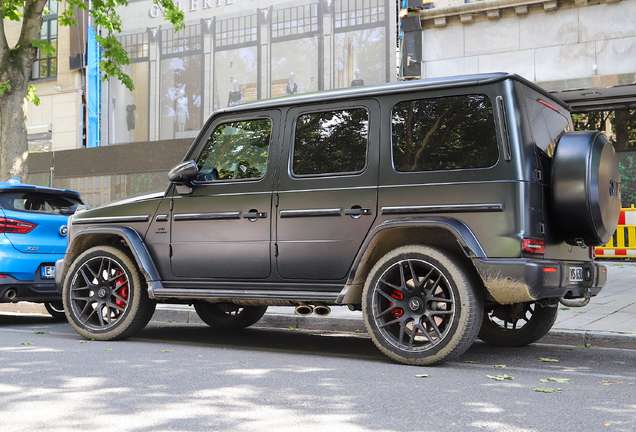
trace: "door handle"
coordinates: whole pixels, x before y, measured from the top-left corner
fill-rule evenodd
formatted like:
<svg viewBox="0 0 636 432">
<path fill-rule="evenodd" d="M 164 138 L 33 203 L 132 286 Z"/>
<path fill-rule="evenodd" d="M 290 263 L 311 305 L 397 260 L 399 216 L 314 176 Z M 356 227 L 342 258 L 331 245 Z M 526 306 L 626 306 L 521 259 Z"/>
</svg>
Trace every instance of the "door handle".
<svg viewBox="0 0 636 432">
<path fill-rule="evenodd" d="M 363 215 L 372 215 L 372 209 L 370 208 L 361 208 L 357 206 L 354 206 L 350 209 L 345 209 L 344 213 L 345 215 L 349 215 L 355 218 L 359 217 Z"/>
<path fill-rule="evenodd" d="M 249 211 L 244 213 L 243 214 L 243 218 L 245 218 L 253 222 L 261 218 L 266 218 L 267 216 L 267 212 L 260 212 L 256 210 L 253 209 Z"/>
</svg>

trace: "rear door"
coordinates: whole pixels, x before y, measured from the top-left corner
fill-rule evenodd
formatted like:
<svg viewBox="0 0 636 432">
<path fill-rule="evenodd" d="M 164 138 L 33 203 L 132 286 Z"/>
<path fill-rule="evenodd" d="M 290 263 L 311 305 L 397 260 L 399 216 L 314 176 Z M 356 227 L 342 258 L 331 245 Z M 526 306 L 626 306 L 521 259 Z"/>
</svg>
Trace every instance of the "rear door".
<svg viewBox="0 0 636 432">
<path fill-rule="evenodd" d="M 296 108 L 288 111 L 284 139 L 286 145 L 282 155 L 283 165 L 279 181 L 276 224 L 277 268 L 280 277 L 287 279 L 339 280 L 345 278 L 358 251 L 376 216 L 379 148 L 379 103 L 373 99 L 343 103 L 331 104 L 312 109 Z"/>
</svg>

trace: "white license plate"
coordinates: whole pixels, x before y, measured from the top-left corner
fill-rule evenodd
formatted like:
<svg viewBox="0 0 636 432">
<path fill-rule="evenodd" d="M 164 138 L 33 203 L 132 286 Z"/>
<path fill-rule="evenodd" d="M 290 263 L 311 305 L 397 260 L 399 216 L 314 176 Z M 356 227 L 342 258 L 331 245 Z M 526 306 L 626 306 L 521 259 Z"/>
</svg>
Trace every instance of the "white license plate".
<svg viewBox="0 0 636 432">
<path fill-rule="evenodd" d="M 581 267 L 570 267 L 569 272 L 570 276 L 569 278 L 570 282 L 582 282 L 583 280 L 583 268 Z"/>
<path fill-rule="evenodd" d="M 43 266 L 41 269 L 41 275 L 42 279 L 53 279 L 55 276 L 55 267 L 53 266 Z"/>
</svg>

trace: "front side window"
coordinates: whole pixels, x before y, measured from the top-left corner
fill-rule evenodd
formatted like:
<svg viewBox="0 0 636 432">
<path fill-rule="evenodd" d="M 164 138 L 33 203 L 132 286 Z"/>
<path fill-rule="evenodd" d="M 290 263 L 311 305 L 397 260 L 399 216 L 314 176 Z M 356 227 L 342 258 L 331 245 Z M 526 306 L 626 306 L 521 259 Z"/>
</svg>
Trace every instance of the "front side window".
<svg viewBox="0 0 636 432">
<path fill-rule="evenodd" d="M 44 10 L 43 22 L 40 33 L 40 39 L 51 43 L 56 52 L 50 57 L 44 54 L 38 48 L 37 53 L 37 57 L 32 67 L 31 79 L 34 80 L 55 77 L 57 74 L 57 34 L 58 25 L 57 21 L 58 15 L 58 0 L 48 0 Z"/>
<path fill-rule="evenodd" d="M 392 118 L 392 143 L 393 161 L 395 169 L 400 172 L 450 170 L 491 167 L 498 161 L 498 149 L 492 105 L 489 98 L 484 95 L 467 95 L 409 101 L 398 103 L 394 108 Z"/>
<path fill-rule="evenodd" d="M 266 171 L 272 123 L 270 119 L 252 119 L 221 124 L 217 127 L 209 138 L 206 148 L 197 162 L 199 173 L 196 181 L 248 179 L 255 179 L 263 177 Z"/>
<path fill-rule="evenodd" d="M 353 109 L 313 113 L 299 116 L 296 124 L 293 157 L 293 174 L 297 176 L 304 176 L 352 173 L 361 172 L 366 165 L 369 117 L 366 108 Z"/>
</svg>

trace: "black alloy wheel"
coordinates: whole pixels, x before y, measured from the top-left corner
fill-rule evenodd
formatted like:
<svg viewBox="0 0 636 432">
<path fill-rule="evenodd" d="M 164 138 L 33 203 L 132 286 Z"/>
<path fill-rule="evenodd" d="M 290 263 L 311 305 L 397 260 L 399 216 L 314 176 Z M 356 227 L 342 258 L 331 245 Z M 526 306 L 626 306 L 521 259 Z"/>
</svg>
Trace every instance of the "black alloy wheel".
<svg viewBox="0 0 636 432">
<path fill-rule="evenodd" d="M 487 308 L 478 338 L 493 346 L 512 347 L 521 347 L 537 341 L 547 334 L 554 324 L 558 314 L 558 308 L 555 303 L 554 307 L 542 306 L 535 302 L 526 302 L 509 305 L 497 305 Z"/>
<path fill-rule="evenodd" d="M 399 248 L 384 256 L 370 272 L 363 295 L 363 307 L 365 322 L 372 338 L 380 350 L 392 358 L 403 363 L 419 365 L 438 363 L 460 355 L 471 345 L 481 324 L 482 312 L 480 296 L 473 289 L 469 275 L 455 260 L 441 251 L 431 247 L 414 245 Z"/>
<path fill-rule="evenodd" d="M 71 324 L 78 333 L 88 338 L 99 340 L 107 340 L 122 339 L 130 336 L 143 328 L 149 322 L 155 307 L 155 302 L 149 299 L 145 286 L 142 286 L 137 268 L 129 256 L 123 251 L 117 248 L 105 246 L 91 248 L 79 256 L 71 265 L 63 286 L 63 300 Z"/>
<path fill-rule="evenodd" d="M 48 312 L 56 321 L 63 321 L 67 319 L 62 302 L 48 302 L 43 304 Z"/>
<path fill-rule="evenodd" d="M 268 306 L 247 306 L 237 305 L 233 303 L 216 303 L 200 302 L 194 304 L 195 310 L 200 318 L 213 329 L 235 330 L 248 327 L 256 323 L 266 312 Z"/>
</svg>

